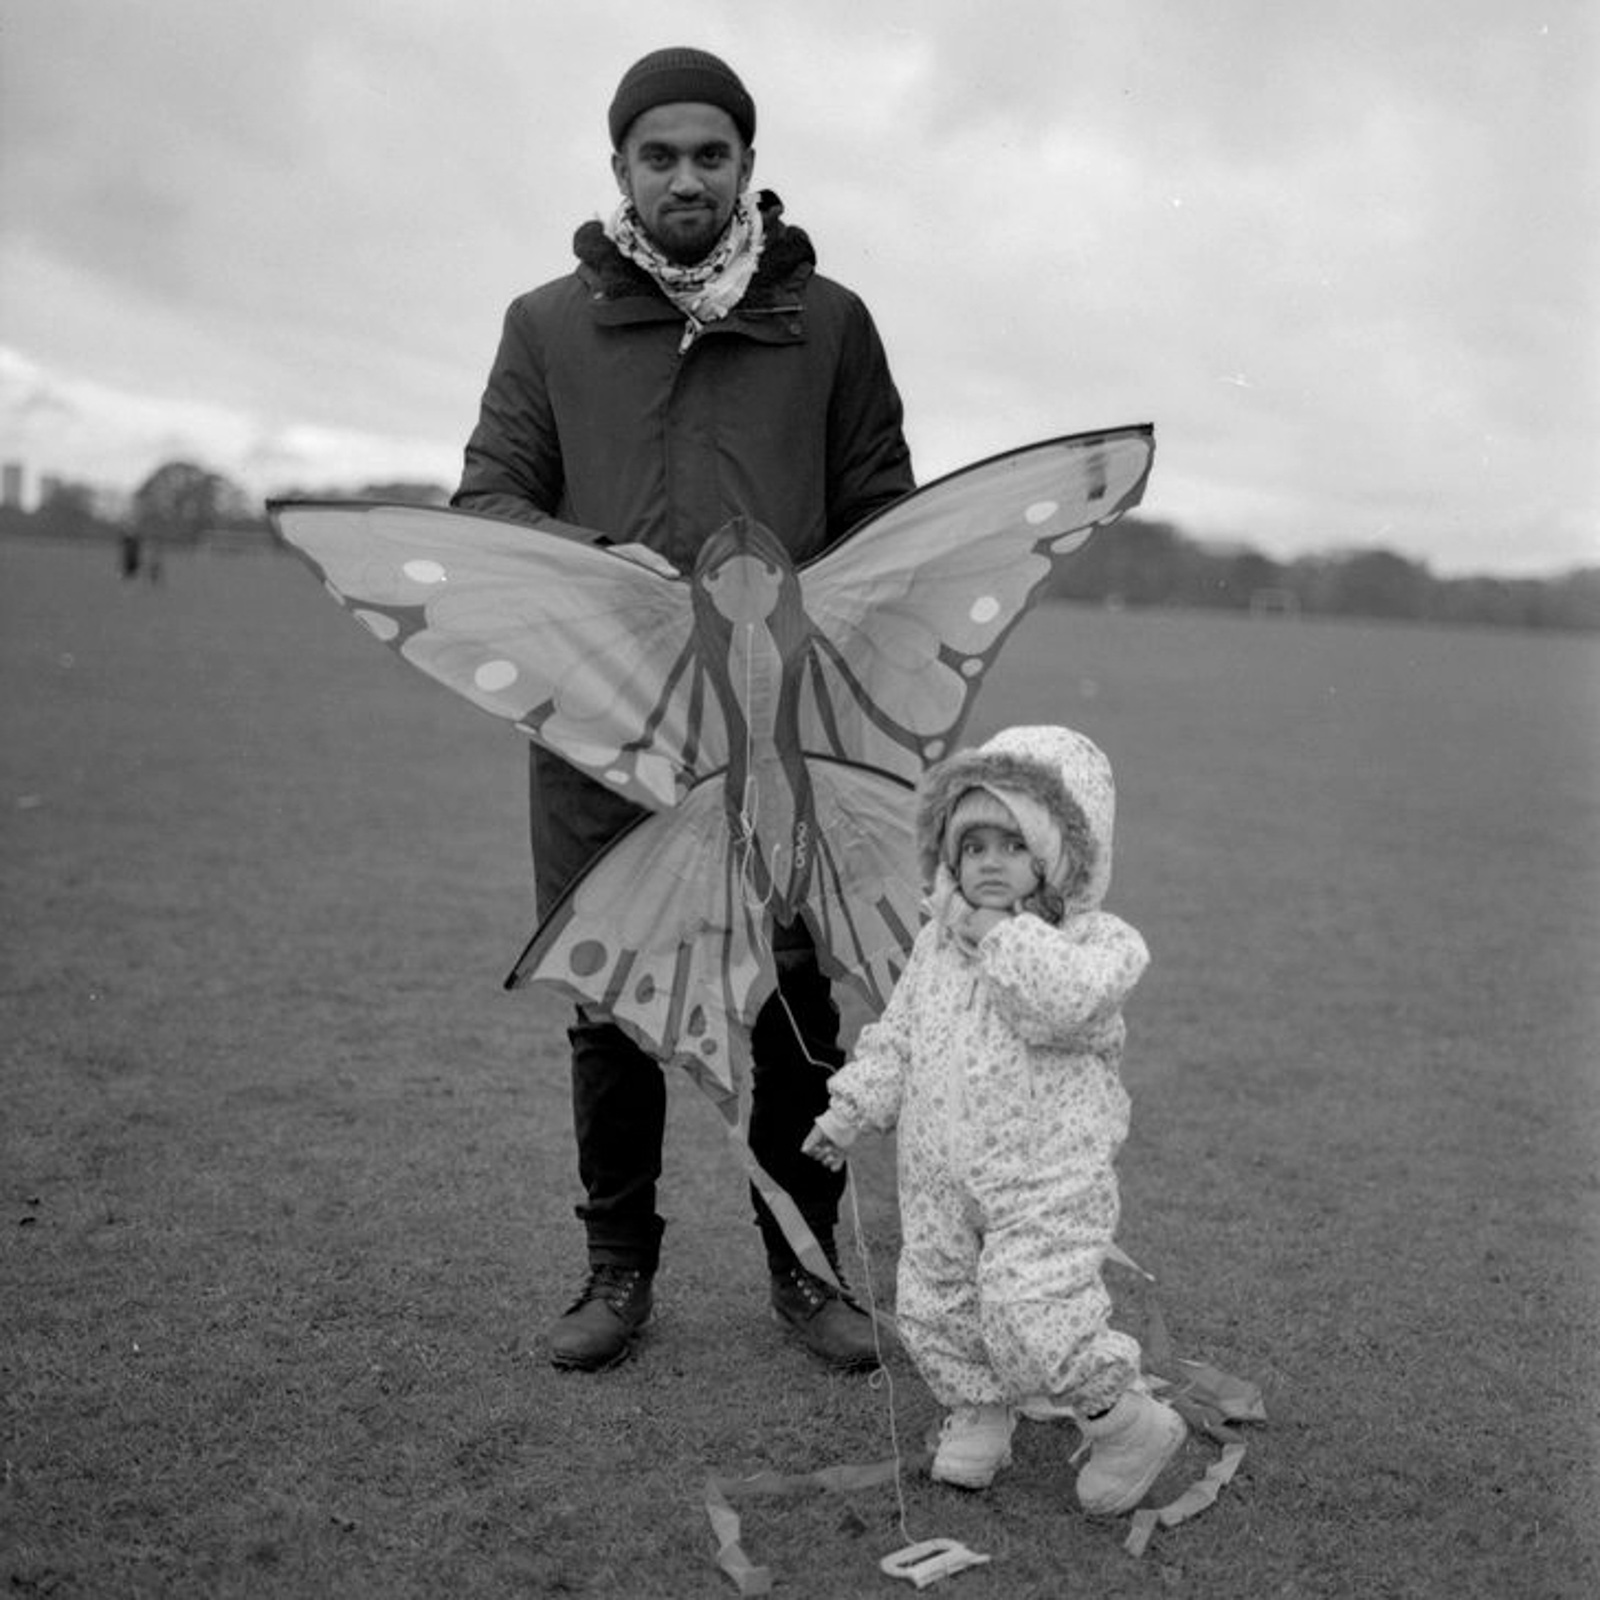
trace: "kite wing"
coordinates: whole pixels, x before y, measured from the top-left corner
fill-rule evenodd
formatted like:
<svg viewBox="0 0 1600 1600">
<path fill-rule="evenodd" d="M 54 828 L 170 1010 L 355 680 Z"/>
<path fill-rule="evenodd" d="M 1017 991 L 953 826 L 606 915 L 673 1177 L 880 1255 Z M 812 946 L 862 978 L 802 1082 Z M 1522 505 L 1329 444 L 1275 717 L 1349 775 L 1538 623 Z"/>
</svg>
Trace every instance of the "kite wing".
<svg viewBox="0 0 1600 1600">
<path fill-rule="evenodd" d="M 736 1093 L 736 1032 L 747 1029 L 776 980 L 759 911 L 744 904 L 720 781 L 700 783 L 678 806 L 643 818 L 606 848 L 543 919 L 506 982 L 509 988 L 530 981 L 553 983 L 615 1022 L 656 1058 L 685 1066 L 717 1098 Z"/>
<path fill-rule="evenodd" d="M 875 1013 L 881 1012 L 909 954 L 920 921 L 922 896 L 913 822 L 914 794 L 909 783 L 875 769 L 816 757 L 809 759 L 816 831 L 815 850 L 803 912 L 822 963 L 830 973 L 851 983 Z"/>
<path fill-rule="evenodd" d="M 800 571 L 805 607 L 814 627 L 801 732 L 802 749 L 878 767 L 913 783 L 927 764 L 949 752 L 958 737 L 982 680 L 1007 636 L 1061 562 L 1101 527 L 1139 503 L 1153 461 L 1154 435 L 1148 424 L 1049 440 L 969 466 L 912 493 L 858 527 L 846 540 Z"/>
<path fill-rule="evenodd" d="M 725 785 L 715 777 L 701 783 L 676 807 L 646 815 L 601 854 L 542 922 L 507 981 L 508 988 L 530 980 L 555 985 L 619 1026 L 651 1055 L 685 1068 L 722 1114 L 745 1173 L 768 1205 L 798 1256 L 815 1275 L 833 1282 L 833 1269 L 792 1199 L 759 1164 L 749 1146 L 750 1041 L 759 1010 L 778 987 L 769 906 L 752 895 L 744 841 L 730 827 Z M 806 909 L 825 966 L 852 981 L 879 1010 L 901 968 L 916 921 L 908 795 L 899 781 L 861 768 L 817 762 L 817 819 L 823 842 L 815 876 L 823 884 Z"/>
<path fill-rule="evenodd" d="M 768 905 L 753 893 L 745 855 L 749 845 L 730 827 L 726 790 L 715 777 L 699 784 L 678 807 L 643 818 L 597 858 L 542 921 L 506 981 L 509 988 L 532 981 L 555 984 L 618 1024 L 652 1055 L 684 1066 L 716 1097 L 738 1093 L 737 1064 L 757 1014 L 777 984 Z M 909 786 L 893 777 L 846 763 L 811 762 L 815 833 L 810 892 L 802 910 L 826 968 L 852 983 L 875 1010 L 881 1010 L 908 954 L 920 916 Z"/>
<path fill-rule="evenodd" d="M 423 672 L 524 732 L 607 786 L 648 810 L 673 805 L 706 773 L 726 763 L 727 731 L 714 701 L 706 704 L 698 686 L 689 585 L 595 545 L 583 531 L 552 523 L 536 527 L 438 507 L 344 502 L 280 501 L 268 505 L 277 536 L 316 571 L 333 595 L 377 636 Z"/>
</svg>

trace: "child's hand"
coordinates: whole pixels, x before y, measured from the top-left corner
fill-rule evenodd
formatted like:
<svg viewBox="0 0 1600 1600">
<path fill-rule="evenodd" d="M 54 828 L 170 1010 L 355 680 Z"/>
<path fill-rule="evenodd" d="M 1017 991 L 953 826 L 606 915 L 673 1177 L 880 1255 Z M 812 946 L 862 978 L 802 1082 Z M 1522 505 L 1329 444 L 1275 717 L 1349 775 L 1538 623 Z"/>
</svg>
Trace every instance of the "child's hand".
<svg viewBox="0 0 1600 1600">
<path fill-rule="evenodd" d="M 966 907 L 951 923 L 952 932 L 968 952 L 975 953 L 981 940 L 989 930 L 1010 918 L 1013 912 L 991 907 Z"/>
<path fill-rule="evenodd" d="M 846 1161 L 846 1152 L 824 1133 L 821 1128 L 814 1127 L 802 1144 L 802 1153 L 819 1162 L 832 1171 L 842 1170 Z"/>
<path fill-rule="evenodd" d="M 980 941 L 989 930 L 1012 917 L 1013 912 L 990 907 L 974 908 L 966 919 L 965 928 L 967 935 L 974 944 Z"/>
</svg>

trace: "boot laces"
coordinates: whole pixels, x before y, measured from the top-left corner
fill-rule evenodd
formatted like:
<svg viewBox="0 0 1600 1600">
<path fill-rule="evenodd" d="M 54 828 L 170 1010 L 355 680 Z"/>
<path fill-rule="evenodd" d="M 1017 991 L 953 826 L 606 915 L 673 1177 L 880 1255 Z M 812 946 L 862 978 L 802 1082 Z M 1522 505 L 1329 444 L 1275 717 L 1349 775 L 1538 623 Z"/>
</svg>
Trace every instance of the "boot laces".
<svg viewBox="0 0 1600 1600">
<path fill-rule="evenodd" d="M 603 1301 L 620 1313 L 625 1309 L 645 1275 L 642 1269 L 624 1267 L 612 1264 L 602 1264 L 591 1268 L 578 1295 L 570 1309 L 574 1310 L 593 1300 Z"/>
<path fill-rule="evenodd" d="M 828 1252 L 827 1257 L 834 1270 L 838 1287 L 827 1282 L 796 1261 L 792 1263 L 779 1275 L 797 1290 L 813 1315 L 831 1301 L 836 1300 L 854 1311 L 861 1312 L 863 1308 L 851 1290 L 832 1253 Z"/>
</svg>

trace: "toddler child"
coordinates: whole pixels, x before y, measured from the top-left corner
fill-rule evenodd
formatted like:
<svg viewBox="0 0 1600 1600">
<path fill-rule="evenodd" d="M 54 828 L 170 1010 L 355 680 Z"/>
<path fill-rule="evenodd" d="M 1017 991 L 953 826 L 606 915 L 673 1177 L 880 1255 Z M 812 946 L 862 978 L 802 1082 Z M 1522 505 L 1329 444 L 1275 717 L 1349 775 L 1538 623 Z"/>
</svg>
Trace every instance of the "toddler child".
<svg viewBox="0 0 1600 1600">
<path fill-rule="evenodd" d="M 830 1079 L 830 1104 L 806 1142 L 806 1153 L 834 1167 L 861 1130 L 898 1130 L 898 1177 L 902 1232 L 896 1314 L 903 1341 L 936 1398 L 948 1409 L 932 1468 L 934 1478 L 968 1488 L 985 1488 L 1008 1461 L 1017 1411 L 1074 1416 L 1091 1447 L 1076 1490 L 1085 1511 L 1109 1515 L 1136 1507 L 1184 1440 L 1184 1422 L 1144 1386 L 1137 1341 L 1111 1328 L 1101 1269 L 1120 1211 L 1113 1161 L 1128 1129 L 1129 1101 L 1118 1074 L 1125 1033 L 1121 1007 L 1149 961 L 1140 933 L 1102 908 L 1111 872 L 1114 789 L 1109 761 L 1089 739 L 1063 727 L 1018 727 L 930 768 L 919 791 L 916 829 L 931 911 L 881 1019 L 862 1031 L 851 1061 Z"/>
</svg>

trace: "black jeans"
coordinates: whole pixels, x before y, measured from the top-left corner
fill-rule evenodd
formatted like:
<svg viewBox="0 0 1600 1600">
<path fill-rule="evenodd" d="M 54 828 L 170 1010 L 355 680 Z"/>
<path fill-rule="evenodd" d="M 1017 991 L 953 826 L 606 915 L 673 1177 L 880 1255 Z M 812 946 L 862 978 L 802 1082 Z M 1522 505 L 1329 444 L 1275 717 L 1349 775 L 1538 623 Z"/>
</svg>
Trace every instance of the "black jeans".
<svg viewBox="0 0 1600 1600">
<path fill-rule="evenodd" d="M 656 1269 L 664 1224 L 656 1209 L 656 1187 L 661 1177 L 667 1091 L 662 1067 L 613 1024 L 591 1020 L 581 1009 L 568 1034 L 572 1049 L 572 1093 L 580 1179 L 586 1196 L 575 1212 L 586 1228 L 589 1262 Z M 819 1242 L 830 1246 L 846 1177 L 801 1154 L 801 1144 L 827 1101 L 827 1078 L 843 1058 L 838 1047 L 839 1013 L 811 948 L 778 949 L 779 989 L 760 1010 L 752 1035 L 751 1149 L 767 1173 L 791 1196 Z M 770 1266 L 779 1271 L 795 1259 L 775 1219 L 752 1186 L 751 1196 Z"/>
</svg>

